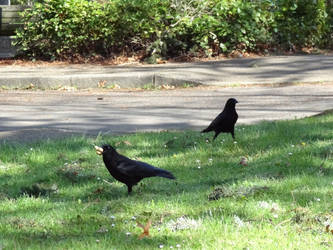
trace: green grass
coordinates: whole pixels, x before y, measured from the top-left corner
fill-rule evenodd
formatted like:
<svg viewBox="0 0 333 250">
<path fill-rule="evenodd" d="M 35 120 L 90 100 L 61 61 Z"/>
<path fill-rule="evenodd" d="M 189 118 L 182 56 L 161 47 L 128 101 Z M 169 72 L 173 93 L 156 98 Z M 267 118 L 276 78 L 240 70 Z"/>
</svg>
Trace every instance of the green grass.
<svg viewBox="0 0 333 250">
<path fill-rule="evenodd" d="M 179 244 L 182 249 L 332 249 L 332 234 L 325 231 L 325 223 L 332 219 L 333 198 L 333 114 L 327 114 L 322 116 L 291 121 L 265 122 L 252 126 L 238 126 L 236 131 L 237 143 L 233 142 L 230 135 L 222 134 L 214 143 L 206 142 L 206 138 L 212 138 L 212 134 L 202 134 L 193 131 L 177 132 L 143 133 L 121 136 L 100 136 L 96 138 L 75 137 L 64 140 L 51 140 L 29 144 L 1 144 L 0 165 L 0 248 L 7 249 L 156 249 L 162 244 L 166 250 Z M 92 145 L 103 143 L 118 144 L 119 151 L 127 156 L 145 161 L 173 172 L 177 180 L 154 178 L 146 179 L 134 187 L 132 196 L 128 196 L 126 186 L 114 180 L 107 172 L 100 156 L 96 155 Z M 142 229 L 137 226 L 135 220 L 145 224 L 150 218 L 152 222 L 150 236 L 139 240 Z M 247 157 L 247 167 L 239 164 L 241 157 Z"/>
</svg>

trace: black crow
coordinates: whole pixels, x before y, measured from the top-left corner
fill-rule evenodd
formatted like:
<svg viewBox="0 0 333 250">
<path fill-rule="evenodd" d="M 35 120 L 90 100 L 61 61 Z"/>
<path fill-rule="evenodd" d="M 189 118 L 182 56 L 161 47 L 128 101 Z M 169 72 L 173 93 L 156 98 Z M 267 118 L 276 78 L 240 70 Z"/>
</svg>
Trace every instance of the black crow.
<svg viewBox="0 0 333 250">
<path fill-rule="evenodd" d="M 106 167 L 111 175 L 117 180 L 127 185 L 128 189 L 128 193 L 130 194 L 132 190 L 132 186 L 136 185 L 140 181 L 144 178 L 157 176 L 171 179 L 175 179 L 172 173 L 162 169 L 153 166 L 143 162 L 132 160 L 118 153 L 112 146 L 108 145 L 104 145 L 101 147 L 95 146 L 96 153 L 103 156 L 103 160 Z"/>
<path fill-rule="evenodd" d="M 227 133 L 231 133 L 231 134 L 234 140 L 235 139 L 234 130 L 235 123 L 237 122 L 238 116 L 237 112 L 236 111 L 235 106 L 238 102 L 235 98 L 232 98 L 228 99 L 223 110 L 211 123 L 207 128 L 201 131 L 201 133 L 209 132 L 211 131 L 215 131 L 215 135 L 213 139 L 213 140 L 222 132 Z"/>
</svg>

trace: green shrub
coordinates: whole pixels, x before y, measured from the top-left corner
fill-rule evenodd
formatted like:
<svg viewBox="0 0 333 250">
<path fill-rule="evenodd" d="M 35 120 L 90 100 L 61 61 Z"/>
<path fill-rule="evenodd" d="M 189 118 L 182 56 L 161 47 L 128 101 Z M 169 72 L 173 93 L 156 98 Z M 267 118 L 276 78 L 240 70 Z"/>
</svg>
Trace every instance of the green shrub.
<svg viewBox="0 0 333 250">
<path fill-rule="evenodd" d="M 79 0 L 46 0 L 43 4 L 37 3 L 30 9 L 26 10 L 23 14 L 24 27 L 17 31 L 17 44 L 21 49 L 19 50 L 29 57 L 37 58 L 54 59 L 61 57 L 76 54 L 84 55 L 99 48 L 101 43 L 105 26 L 102 24 L 104 13 L 101 5 L 96 2 L 91 2 Z"/>
<path fill-rule="evenodd" d="M 222 1 L 212 0 L 203 2 L 199 0 L 195 1 L 175 1 L 167 13 L 166 17 L 172 17 L 164 23 L 169 23 L 158 34 L 156 38 L 150 46 L 151 51 L 164 57 L 169 56 L 177 56 L 178 54 L 204 52 L 209 56 L 231 51 L 235 49 L 244 50 L 255 50 L 258 45 L 271 42 L 271 35 L 269 28 L 273 20 L 273 15 L 265 10 L 269 7 L 266 1 L 260 3 L 239 0 L 235 1 L 226 0 Z"/>
<path fill-rule="evenodd" d="M 201 0 L 108 0 L 101 2 L 82 0 L 46 0 L 41 3 L 36 3 L 23 13 L 24 26 L 17 31 L 17 43 L 22 54 L 31 58 L 41 58 L 49 60 L 76 57 L 89 57 L 95 55 L 100 55 L 108 57 L 121 52 L 130 53 L 141 52 L 148 62 L 156 62 L 157 58 L 175 57 L 183 54 L 212 56 L 237 50 L 244 51 L 254 51 L 275 46 L 280 46 L 288 48 L 295 46 L 326 46 L 331 43 L 333 12 L 329 4 L 325 4 L 325 0 Z"/>
<path fill-rule="evenodd" d="M 328 0 L 326 4 L 326 7 L 328 16 L 327 21 L 327 25 L 329 26 L 328 30 L 325 34 L 324 39 L 327 43 L 326 46 L 332 48 L 333 48 L 333 2 L 332 0 Z"/>
<path fill-rule="evenodd" d="M 113 34 L 105 37 L 108 47 L 112 50 L 140 50 L 148 48 L 151 43 L 156 40 L 159 35 L 160 31 L 165 29 L 166 12 L 170 5 L 170 1 L 166 0 L 152 0 L 148 1 L 142 0 L 115 0 L 104 5 L 105 6 L 106 23 L 111 24 L 108 20 L 112 20 L 112 24 Z M 109 7 L 114 3 L 114 9 Z"/>
<path fill-rule="evenodd" d="M 275 41 L 283 45 L 310 46 L 321 46 L 326 42 L 323 38 L 329 31 L 329 26 L 327 17 L 325 0 L 277 0 L 275 7 L 275 22 L 276 24 L 274 28 L 275 34 Z"/>
<path fill-rule="evenodd" d="M 268 4 L 264 1 L 260 3 L 238 0 L 231 1 L 225 0 L 223 1 L 215 1 L 211 12 L 195 20 L 192 27 L 193 31 L 193 36 L 196 41 L 198 46 L 211 49 L 213 52 L 218 53 L 231 51 L 237 49 L 244 50 L 254 50 L 258 44 L 266 43 L 270 43 L 271 35 L 268 29 L 273 22 L 272 15 L 266 11 Z"/>
</svg>

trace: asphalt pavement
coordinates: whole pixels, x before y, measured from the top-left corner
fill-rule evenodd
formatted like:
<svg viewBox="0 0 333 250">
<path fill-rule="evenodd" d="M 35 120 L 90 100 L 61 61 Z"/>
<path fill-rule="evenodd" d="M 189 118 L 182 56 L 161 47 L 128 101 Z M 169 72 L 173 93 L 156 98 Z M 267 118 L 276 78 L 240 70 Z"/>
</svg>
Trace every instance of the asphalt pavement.
<svg viewBox="0 0 333 250">
<path fill-rule="evenodd" d="M 160 91 L 100 91 L 96 90 L 68 92 L 60 91 L 8 91 L 0 92 L 0 140 L 15 141 L 31 141 L 39 139 L 81 134 L 96 136 L 101 132 L 105 134 L 120 134 L 144 131 L 179 130 L 200 130 L 207 126 L 210 122 L 222 109 L 226 100 L 231 97 L 235 97 L 239 102 L 236 107 L 239 117 L 238 124 L 251 124 L 266 120 L 292 119 L 315 115 L 325 110 L 333 108 L 333 84 L 309 84 L 303 85 L 276 87 L 259 86 L 226 88 L 216 87 L 202 87 L 191 89 L 183 89 Z"/>
</svg>

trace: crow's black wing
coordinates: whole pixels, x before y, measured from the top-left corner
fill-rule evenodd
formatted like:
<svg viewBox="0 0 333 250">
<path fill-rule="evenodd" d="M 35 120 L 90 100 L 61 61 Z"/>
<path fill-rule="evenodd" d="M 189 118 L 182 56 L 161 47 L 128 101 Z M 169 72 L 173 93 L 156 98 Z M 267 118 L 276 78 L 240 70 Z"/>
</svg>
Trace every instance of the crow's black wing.
<svg viewBox="0 0 333 250">
<path fill-rule="evenodd" d="M 214 130 L 221 125 L 226 118 L 226 114 L 225 112 L 221 112 L 211 123 L 204 131 L 205 132 L 213 131 Z"/>
<path fill-rule="evenodd" d="M 147 177 L 153 176 L 157 176 L 172 179 L 176 179 L 172 173 L 166 170 L 159 168 L 155 167 L 144 162 L 136 161 L 137 163 L 138 164 L 147 171 L 150 171 L 148 172 L 153 174 Z"/>
<path fill-rule="evenodd" d="M 128 176 L 146 178 L 144 177 L 149 177 L 156 176 L 156 171 L 159 169 L 155 167 L 146 163 L 138 161 L 135 161 L 123 156 L 118 159 L 117 166 L 117 170 L 121 173 Z"/>
<path fill-rule="evenodd" d="M 235 111 L 235 113 L 233 117 L 233 122 L 235 125 L 238 119 L 238 115 Z"/>
</svg>

